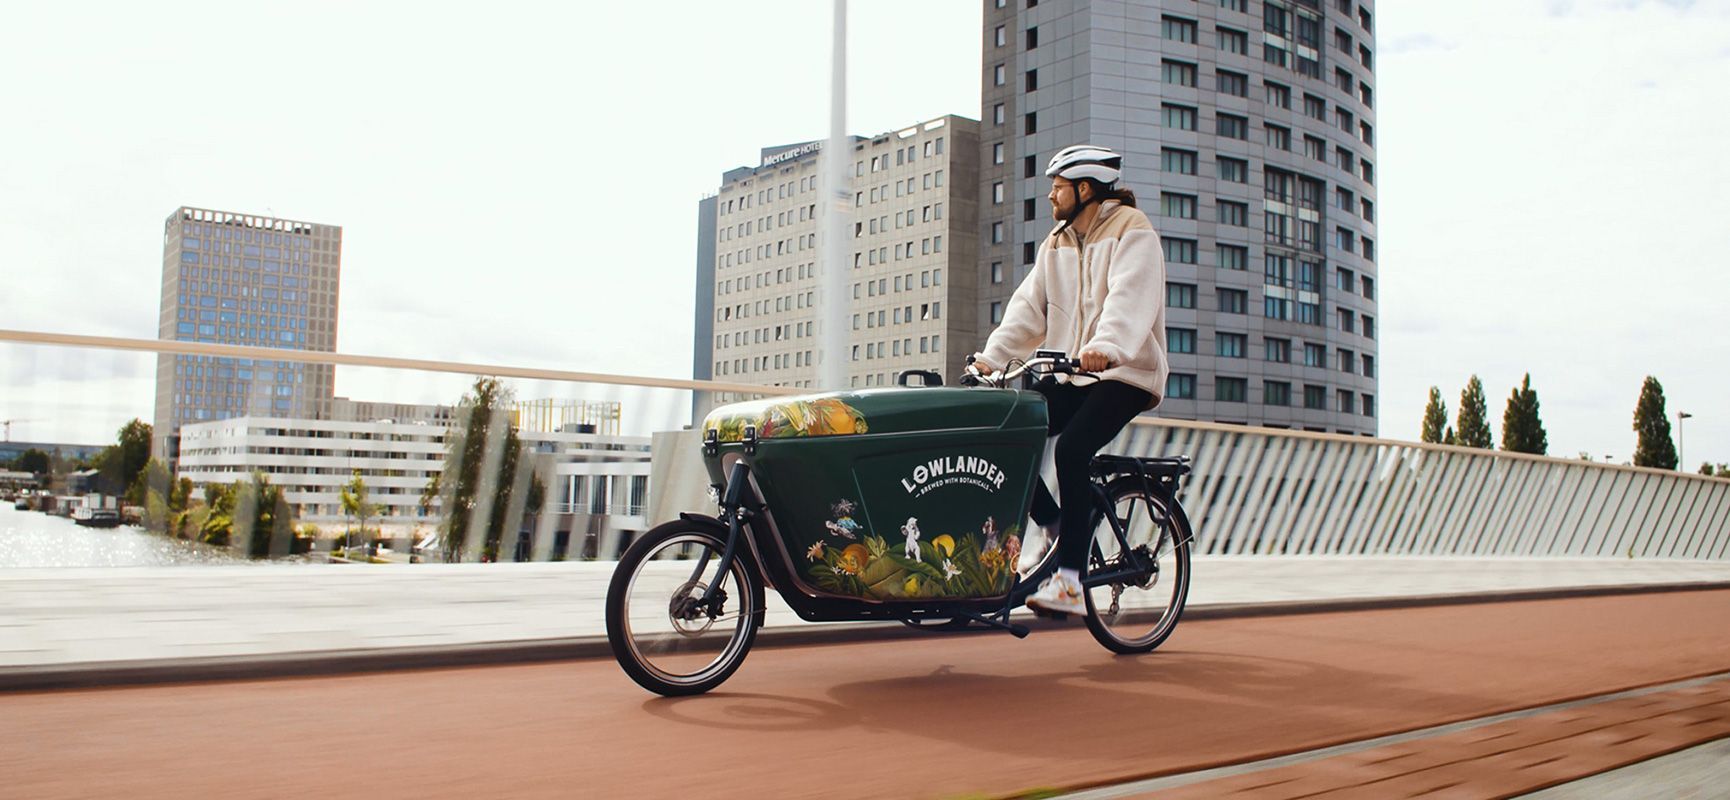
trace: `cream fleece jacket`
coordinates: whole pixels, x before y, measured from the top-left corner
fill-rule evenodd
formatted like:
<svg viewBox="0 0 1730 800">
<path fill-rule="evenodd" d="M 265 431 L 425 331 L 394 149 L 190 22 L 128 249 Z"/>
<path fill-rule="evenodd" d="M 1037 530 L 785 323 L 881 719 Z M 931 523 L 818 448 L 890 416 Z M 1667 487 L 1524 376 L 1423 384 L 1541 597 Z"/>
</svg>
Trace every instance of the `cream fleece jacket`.
<svg viewBox="0 0 1730 800">
<path fill-rule="evenodd" d="M 1161 240 L 1144 212 L 1108 200 L 1085 238 L 1068 229 L 1048 235 L 1038 250 L 1034 267 L 1012 296 L 998 328 L 993 331 L 978 359 L 995 369 L 1002 369 L 1011 359 L 1028 358 L 1036 348 L 1061 350 L 1073 357 L 1090 348 L 1107 356 L 1112 366 L 1100 374 L 1100 379 L 1115 380 L 1142 388 L 1152 395 L 1151 409 L 1162 400 L 1169 369 L 1165 330 L 1165 269 Z"/>
</svg>

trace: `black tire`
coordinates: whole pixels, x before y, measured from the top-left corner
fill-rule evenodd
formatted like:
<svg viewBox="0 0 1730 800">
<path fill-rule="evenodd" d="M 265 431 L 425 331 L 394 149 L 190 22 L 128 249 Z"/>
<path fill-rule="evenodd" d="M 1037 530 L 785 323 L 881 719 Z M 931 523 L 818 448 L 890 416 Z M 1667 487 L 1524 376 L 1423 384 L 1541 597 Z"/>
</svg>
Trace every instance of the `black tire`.
<svg viewBox="0 0 1730 800">
<path fill-rule="evenodd" d="M 1087 608 L 1086 625 L 1099 643 L 1118 654 L 1141 654 L 1154 650 L 1170 636 L 1183 612 L 1190 581 L 1190 532 L 1183 516 L 1171 513 L 1164 495 L 1145 492 L 1139 477 L 1120 477 L 1106 487 L 1114 512 L 1122 521 L 1128 516 L 1130 548 L 1146 547 L 1145 553 L 1158 553 L 1157 568 L 1140 586 L 1122 582 L 1091 588 L 1084 592 Z M 1114 568 L 1120 557 L 1121 546 L 1114 535 L 1110 523 L 1102 518 L 1096 527 L 1090 549 L 1089 574 Z"/>
<path fill-rule="evenodd" d="M 705 693 L 729 679 L 748 653 L 763 619 L 764 595 L 762 581 L 745 545 L 740 547 L 727 576 L 716 578 L 715 571 L 725 544 L 725 533 L 712 525 L 679 520 L 658 526 L 637 539 L 622 556 L 609 584 L 605 617 L 610 646 L 617 661 L 633 680 L 650 691 L 671 697 Z M 719 619 L 702 614 L 680 617 L 674 610 L 675 598 L 699 597 L 709 580 L 721 580 L 726 595 Z M 709 555 L 703 578 L 694 583 L 689 579 L 703 551 Z M 722 619 L 727 622 L 713 636 L 709 633 Z M 712 657 L 702 655 L 707 647 L 716 651 Z"/>
</svg>

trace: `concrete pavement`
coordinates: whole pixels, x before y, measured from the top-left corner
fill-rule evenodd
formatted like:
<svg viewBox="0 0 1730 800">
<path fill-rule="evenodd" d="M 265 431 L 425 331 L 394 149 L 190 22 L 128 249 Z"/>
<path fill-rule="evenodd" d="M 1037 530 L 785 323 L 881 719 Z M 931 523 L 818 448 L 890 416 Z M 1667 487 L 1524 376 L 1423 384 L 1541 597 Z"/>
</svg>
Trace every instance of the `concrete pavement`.
<svg viewBox="0 0 1730 800">
<path fill-rule="evenodd" d="M 149 568 L 19 569 L 0 571 L 0 688 L 16 688 L 20 677 L 108 669 L 297 661 L 301 664 L 350 658 L 356 666 L 391 666 L 390 655 L 409 656 L 408 664 L 435 664 L 456 654 L 487 650 L 494 661 L 597 654 L 604 649 L 603 597 L 614 565 L 610 561 L 518 564 L 329 565 L 252 565 Z M 1188 614 L 1198 618 L 1220 613 L 1265 613 L 1326 607 L 1356 607 L 1638 588 L 1730 584 L 1730 563 L 1666 560 L 1252 556 L 1196 558 Z M 772 591 L 764 636 L 827 636 L 851 626 L 800 622 Z"/>
</svg>

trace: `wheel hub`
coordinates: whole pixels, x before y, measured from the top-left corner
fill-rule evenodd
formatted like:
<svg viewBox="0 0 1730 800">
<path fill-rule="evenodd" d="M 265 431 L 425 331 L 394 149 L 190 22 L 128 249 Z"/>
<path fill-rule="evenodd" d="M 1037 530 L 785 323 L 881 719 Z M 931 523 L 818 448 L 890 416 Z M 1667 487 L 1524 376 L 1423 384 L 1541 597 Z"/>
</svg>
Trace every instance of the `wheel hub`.
<svg viewBox="0 0 1730 800">
<path fill-rule="evenodd" d="M 690 581 L 677 588 L 669 602 L 669 619 L 674 630 L 687 637 L 699 636 L 707 631 L 721 614 L 727 598 L 725 591 L 717 591 L 709 604 L 702 603 L 702 596 L 707 592 L 708 585 L 700 581 Z"/>
</svg>

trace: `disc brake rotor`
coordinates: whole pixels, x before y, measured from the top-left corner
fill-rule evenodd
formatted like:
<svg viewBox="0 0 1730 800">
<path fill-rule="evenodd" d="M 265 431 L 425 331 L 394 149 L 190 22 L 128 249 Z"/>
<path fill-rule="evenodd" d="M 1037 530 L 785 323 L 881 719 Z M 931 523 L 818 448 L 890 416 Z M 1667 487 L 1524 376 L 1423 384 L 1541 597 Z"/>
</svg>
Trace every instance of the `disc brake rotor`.
<svg viewBox="0 0 1730 800">
<path fill-rule="evenodd" d="M 714 624 L 715 617 L 719 615 L 720 603 L 724 602 L 724 593 L 719 593 L 715 605 L 718 612 L 713 615 L 706 613 L 701 604 L 701 598 L 707 590 L 707 584 L 699 581 L 689 581 L 677 588 L 669 601 L 668 614 L 670 622 L 674 630 L 684 636 L 693 637 L 703 634 Z"/>
</svg>

